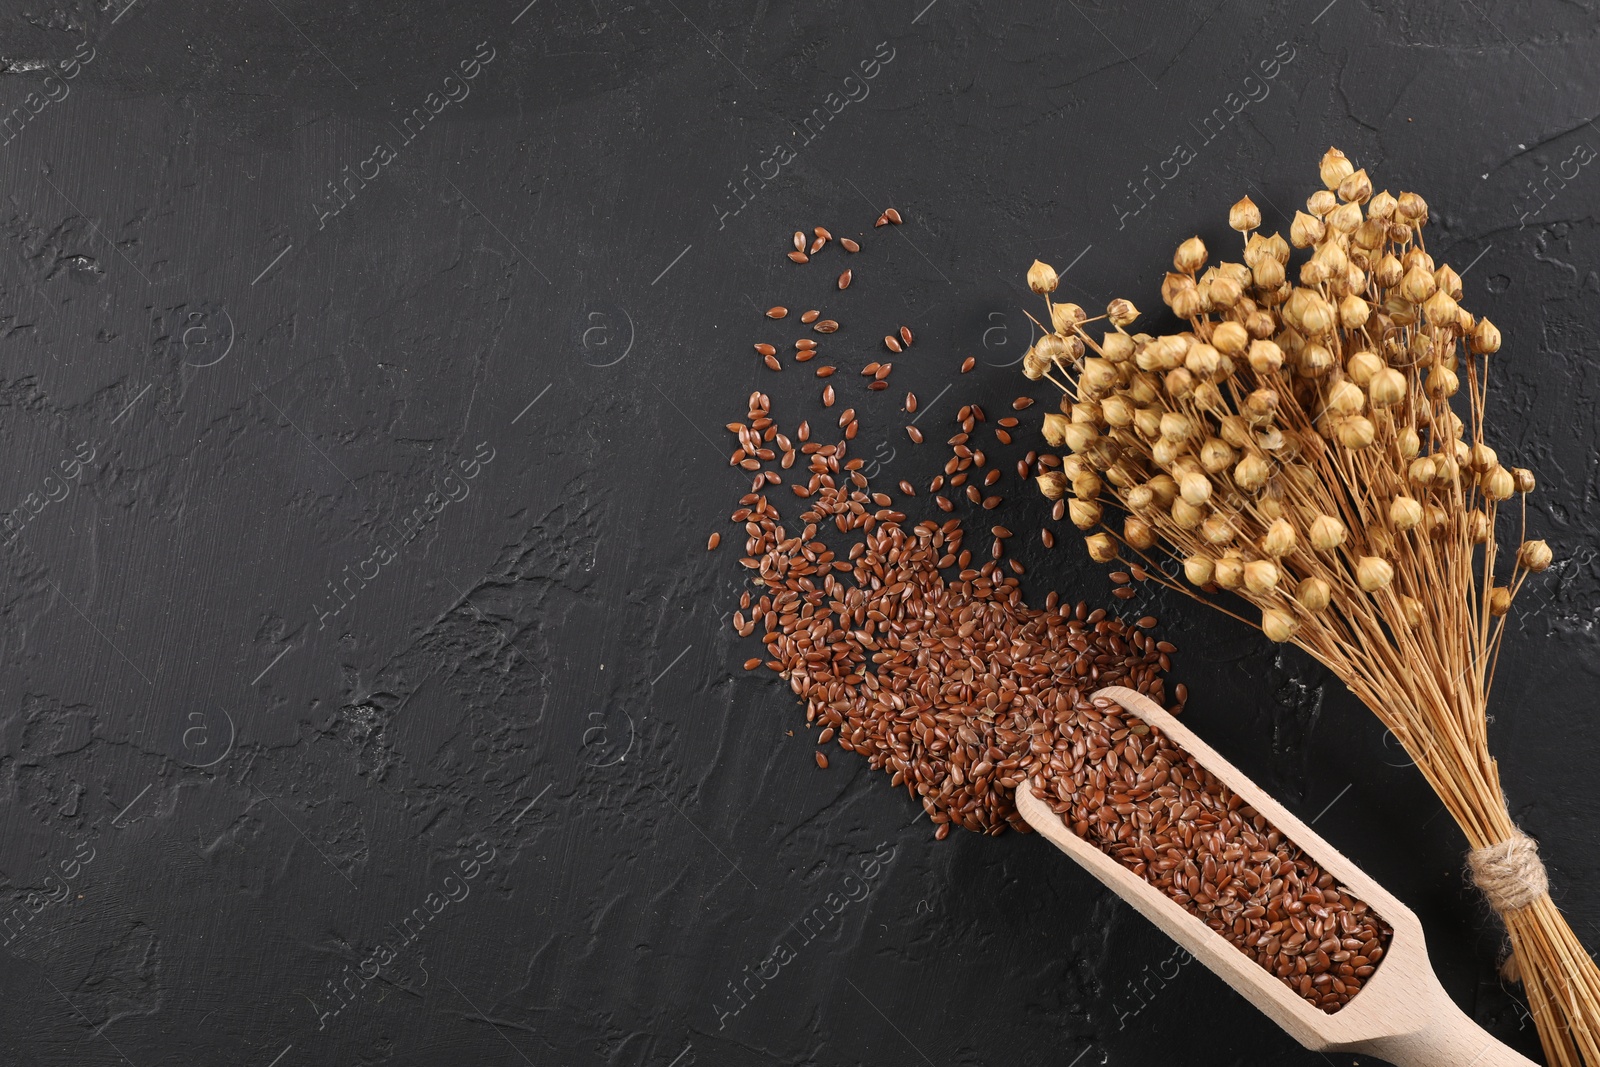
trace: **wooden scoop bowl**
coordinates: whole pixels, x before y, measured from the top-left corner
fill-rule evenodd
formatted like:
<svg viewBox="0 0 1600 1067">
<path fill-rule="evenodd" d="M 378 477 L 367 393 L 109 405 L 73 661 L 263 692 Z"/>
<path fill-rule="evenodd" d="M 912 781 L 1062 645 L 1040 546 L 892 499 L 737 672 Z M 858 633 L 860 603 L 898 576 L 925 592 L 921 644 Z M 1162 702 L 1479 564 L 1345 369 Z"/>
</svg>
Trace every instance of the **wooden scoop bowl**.
<svg viewBox="0 0 1600 1067">
<path fill-rule="evenodd" d="M 1536 1067 L 1532 1062 L 1489 1035 L 1451 1002 L 1431 969 L 1420 923 L 1409 909 L 1153 701 L 1131 689 L 1115 686 L 1100 689 L 1094 696 L 1108 698 L 1165 735 L 1264 816 L 1278 830 L 1392 926 L 1393 938 L 1375 972 L 1349 1002 L 1331 1016 L 1312 1006 L 1256 962 L 1167 895 L 1076 834 L 1026 786 L 1018 788 L 1015 799 L 1020 813 L 1035 830 L 1079 863 L 1310 1050 L 1367 1053 L 1403 1067 Z"/>
</svg>

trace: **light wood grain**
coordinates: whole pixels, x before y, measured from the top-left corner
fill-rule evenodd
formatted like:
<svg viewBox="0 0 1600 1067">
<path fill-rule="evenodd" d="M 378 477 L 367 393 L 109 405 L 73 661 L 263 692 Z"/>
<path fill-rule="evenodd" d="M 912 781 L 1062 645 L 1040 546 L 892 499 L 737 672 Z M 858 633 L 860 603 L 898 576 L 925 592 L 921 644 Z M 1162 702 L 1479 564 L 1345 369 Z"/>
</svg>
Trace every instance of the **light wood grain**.
<svg viewBox="0 0 1600 1067">
<path fill-rule="evenodd" d="M 1094 694 L 1114 701 L 1163 733 L 1233 790 L 1393 927 L 1392 943 L 1362 991 L 1332 1016 L 1316 1009 L 1253 960 L 1165 894 L 1074 833 L 1025 786 L 1017 790 L 1017 807 L 1029 824 L 1163 930 L 1304 1045 L 1317 1051 L 1346 1051 L 1376 1055 L 1402 1067 L 1533 1067 L 1532 1062 L 1494 1039 L 1453 1004 L 1432 972 L 1420 923 L 1409 909 L 1149 698 L 1125 687 L 1107 687 Z"/>
</svg>

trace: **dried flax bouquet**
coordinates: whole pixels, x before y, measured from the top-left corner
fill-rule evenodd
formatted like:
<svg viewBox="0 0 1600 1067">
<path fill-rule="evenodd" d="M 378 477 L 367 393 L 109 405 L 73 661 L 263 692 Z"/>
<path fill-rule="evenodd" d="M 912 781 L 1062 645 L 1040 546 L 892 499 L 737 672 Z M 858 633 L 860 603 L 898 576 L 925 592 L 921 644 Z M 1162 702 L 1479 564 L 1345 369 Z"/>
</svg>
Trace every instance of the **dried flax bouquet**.
<svg viewBox="0 0 1600 1067">
<path fill-rule="evenodd" d="M 1181 243 L 1160 292 L 1184 328 L 1162 336 L 1127 332 L 1139 312 L 1123 299 L 1093 319 L 1075 304 L 1049 302 L 1049 323 L 1023 363 L 1029 379 L 1047 378 L 1062 389 L 1061 413 L 1045 417 L 1045 438 L 1070 454 L 1038 479 L 1045 496 L 1064 503 L 1096 561 L 1125 560 L 1139 576 L 1166 583 L 1223 610 L 1253 616 L 1269 638 L 1302 646 L 1341 678 L 1398 738 L 1466 834 L 1473 879 L 1505 922 L 1512 949 L 1505 971 L 1522 981 L 1551 1065 L 1600 1067 L 1600 972 L 1553 903 L 1536 845 L 1511 820 L 1486 740 L 1486 705 L 1507 612 L 1523 581 L 1552 562 L 1545 542 L 1520 539 L 1506 574 L 1496 533 L 1502 507 L 1515 498 L 1520 525 L 1534 475 L 1505 466 L 1483 439 L 1488 363 L 1502 342 L 1495 326 L 1460 307 L 1461 278 L 1425 251 L 1426 202 L 1415 193 L 1373 193 L 1369 177 L 1332 148 L 1320 161 L 1321 184 L 1284 237 L 1259 234 L 1260 212 L 1247 197 L 1232 207 L 1228 223 L 1242 235 L 1242 261 L 1208 264 L 1208 250 L 1197 236 Z M 1056 287 L 1056 272 L 1038 261 L 1028 273 L 1031 288 L 1047 297 Z M 1291 246 L 1311 253 L 1295 267 Z"/>
</svg>

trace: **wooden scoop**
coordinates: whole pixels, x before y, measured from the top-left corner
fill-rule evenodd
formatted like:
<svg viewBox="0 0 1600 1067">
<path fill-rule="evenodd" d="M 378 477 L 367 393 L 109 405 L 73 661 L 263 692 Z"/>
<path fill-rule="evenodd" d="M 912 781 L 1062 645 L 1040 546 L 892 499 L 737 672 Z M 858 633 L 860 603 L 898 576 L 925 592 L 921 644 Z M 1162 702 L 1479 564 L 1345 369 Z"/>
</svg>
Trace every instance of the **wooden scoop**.
<svg viewBox="0 0 1600 1067">
<path fill-rule="evenodd" d="M 1034 829 L 1079 863 L 1310 1050 L 1367 1053 L 1403 1067 L 1536 1067 L 1532 1062 L 1489 1035 L 1451 1002 L 1431 969 L 1420 923 L 1409 909 L 1154 702 L 1129 688 L 1114 686 L 1101 689 L 1093 696 L 1108 698 L 1157 729 L 1219 779 L 1391 926 L 1393 938 L 1371 978 L 1338 1012 L 1330 1015 L 1312 1006 L 1255 961 L 1161 891 L 1070 830 L 1057 814 L 1025 786 L 1016 791 L 1017 808 Z"/>
</svg>

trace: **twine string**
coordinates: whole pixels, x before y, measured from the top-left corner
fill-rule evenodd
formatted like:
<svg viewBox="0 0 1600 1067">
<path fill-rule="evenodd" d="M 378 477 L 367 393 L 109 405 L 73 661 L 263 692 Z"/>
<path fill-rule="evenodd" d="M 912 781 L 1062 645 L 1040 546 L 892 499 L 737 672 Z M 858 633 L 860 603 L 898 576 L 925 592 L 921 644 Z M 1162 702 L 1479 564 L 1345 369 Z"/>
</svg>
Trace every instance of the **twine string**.
<svg viewBox="0 0 1600 1067">
<path fill-rule="evenodd" d="M 1483 848 L 1471 850 L 1467 855 L 1467 863 L 1473 882 L 1498 914 L 1529 906 L 1549 891 L 1549 884 L 1546 870 L 1539 856 L 1537 843 L 1518 829 L 1507 839 Z"/>
</svg>

